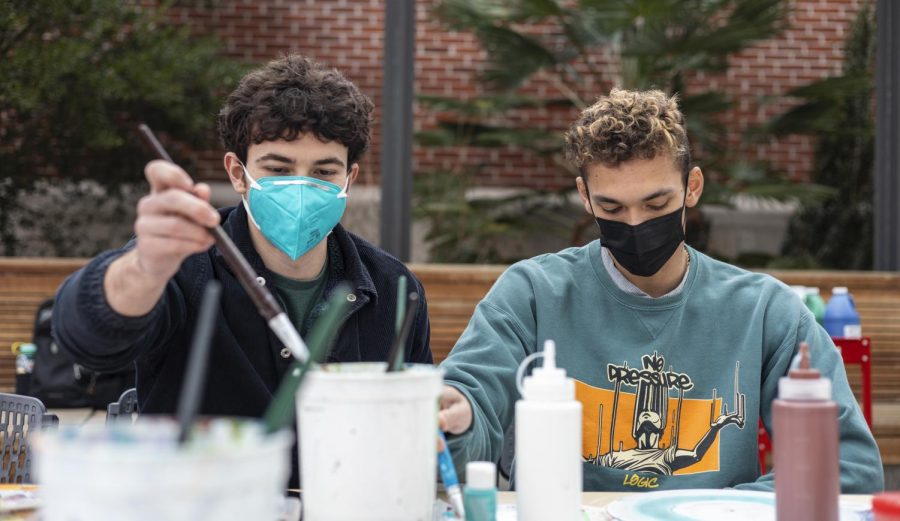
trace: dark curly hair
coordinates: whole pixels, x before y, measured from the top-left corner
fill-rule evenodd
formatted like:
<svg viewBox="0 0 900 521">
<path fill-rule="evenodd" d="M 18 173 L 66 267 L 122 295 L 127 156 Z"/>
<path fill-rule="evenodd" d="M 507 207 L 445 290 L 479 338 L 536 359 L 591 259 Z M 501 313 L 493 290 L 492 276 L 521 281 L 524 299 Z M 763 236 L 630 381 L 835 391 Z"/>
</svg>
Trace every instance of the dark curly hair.
<svg viewBox="0 0 900 521">
<path fill-rule="evenodd" d="M 339 142 L 348 148 L 348 167 L 359 160 L 368 147 L 370 140 L 370 117 L 373 107 L 371 100 L 337 70 L 328 68 L 301 55 L 291 54 L 270 62 L 263 67 L 248 73 L 229 97 L 218 115 L 218 130 L 221 141 L 226 150 L 233 152 L 245 163 L 249 145 L 281 139 L 292 140 L 302 133 L 312 132 L 319 140 Z"/>
<path fill-rule="evenodd" d="M 659 90 L 639 91 L 612 89 L 609 95 L 602 97 L 593 105 L 584 110 L 566 134 L 565 157 L 585 175 L 587 165 L 598 163 L 614 168 L 627 161 L 634 159 L 652 159 L 658 155 L 669 155 L 681 171 L 685 184 L 691 167 L 691 156 L 684 118 L 679 109 L 677 96 L 670 96 Z"/>
</svg>

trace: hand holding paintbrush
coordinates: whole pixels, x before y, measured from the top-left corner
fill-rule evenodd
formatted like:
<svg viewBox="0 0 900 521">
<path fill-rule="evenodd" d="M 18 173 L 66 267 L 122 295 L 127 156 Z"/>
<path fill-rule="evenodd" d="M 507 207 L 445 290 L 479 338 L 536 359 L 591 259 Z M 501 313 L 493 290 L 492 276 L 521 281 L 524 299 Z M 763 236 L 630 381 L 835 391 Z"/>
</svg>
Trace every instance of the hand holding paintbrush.
<svg viewBox="0 0 900 521">
<path fill-rule="evenodd" d="M 269 292 L 256 283 L 256 274 L 239 250 L 218 223 L 218 213 L 206 202 L 201 202 L 189 194 L 197 190 L 209 200 L 209 187 L 204 185 L 194 185 L 189 175 L 175 164 L 147 125 L 141 124 L 138 129 L 146 142 L 165 162 L 151 162 L 147 168 L 147 176 L 153 188 L 153 181 L 159 179 L 171 181 L 162 184 L 163 194 L 154 192 L 138 206 L 139 217 L 135 227 L 138 238 L 138 247 L 134 251 L 137 265 L 142 265 L 140 252 L 170 269 L 171 273 L 164 280 L 153 301 L 143 312 L 148 312 L 159 298 L 166 280 L 174 275 L 183 260 L 192 253 L 199 253 L 211 247 L 210 236 L 214 241 L 229 266 L 271 329 L 299 361 L 306 361 L 309 357 L 309 350 L 287 316 Z M 140 249 L 142 240 L 139 225 L 141 221 L 141 206 L 147 214 L 145 220 L 151 228 L 144 230 L 144 236 L 149 238 L 150 245 Z M 157 244 L 152 240 L 160 238 L 153 233 L 162 234 L 164 239 Z M 215 213 L 215 220 L 208 216 L 208 209 Z M 159 250 L 148 252 L 155 245 Z M 205 245 L 204 249 L 197 248 Z"/>
<path fill-rule="evenodd" d="M 104 287 L 108 302 L 115 311 L 126 316 L 141 316 L 149 312 L 159 300 L 166 285 L 188 256 L 208 250 L 215 243 L 207 228 L 218 225 L 220 218 L 218 213 L 209 203 L 210 187 L 202 183 L 195 184 L 180 167 L 165 161 L 152 161 L 145 167 L 145 175 L 152 191 L 138 203 L 135 225 L 136 244 L 134 248 L 111 264 L 104 281 Z"/>
</svg>

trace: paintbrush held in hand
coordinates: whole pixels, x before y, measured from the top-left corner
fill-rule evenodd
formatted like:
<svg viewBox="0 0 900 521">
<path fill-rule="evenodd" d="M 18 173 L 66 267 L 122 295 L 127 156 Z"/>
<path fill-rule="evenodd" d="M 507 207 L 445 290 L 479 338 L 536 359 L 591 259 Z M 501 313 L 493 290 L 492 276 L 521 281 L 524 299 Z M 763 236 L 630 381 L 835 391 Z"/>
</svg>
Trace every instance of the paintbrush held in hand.
<svg viewBox="0 0 900 521">
<path fill-rule="evenodd" d="M 270 328 L 298 361 L 308 360 L 309 352 L 307 347 L 285 312 L 280 306 L 270 292 L 257 283 L 257 275 L 231 239 L 225 232 L 221 226 L 216 226 L 209 229 L 226 261 L 244 289 L 249 295 L 260 313 L 267 322 Z M 159 157 L 174 164 L 171 157 L 162 146 L 150 128 L 144 124 L 139 124 L 139 130 L 141 135 Z"/>
</svg>

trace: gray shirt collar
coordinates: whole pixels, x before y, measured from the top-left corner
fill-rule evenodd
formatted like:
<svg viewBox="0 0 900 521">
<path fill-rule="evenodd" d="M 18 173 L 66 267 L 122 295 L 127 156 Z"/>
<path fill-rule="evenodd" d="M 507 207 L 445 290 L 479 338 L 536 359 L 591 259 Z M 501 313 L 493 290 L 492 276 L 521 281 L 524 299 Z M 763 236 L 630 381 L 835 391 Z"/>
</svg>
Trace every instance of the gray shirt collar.
<svg viewBox="0 0 900 521">
<path fill-rule="evenodd" d="M 606 247 L 601 247 L 601 255 L 603 264 L 611 279 L 619 289 L 628 294 L 648 298 L 660 298 L 678 295 L 681 293 L 687 280 L 690 267 L 686 270 L 684 276 L 678 286 L 668 293 L 660 297 L 652 297 L 643 291 L 626 278 L 615 266 L 612 255 Z"/>
</svg>

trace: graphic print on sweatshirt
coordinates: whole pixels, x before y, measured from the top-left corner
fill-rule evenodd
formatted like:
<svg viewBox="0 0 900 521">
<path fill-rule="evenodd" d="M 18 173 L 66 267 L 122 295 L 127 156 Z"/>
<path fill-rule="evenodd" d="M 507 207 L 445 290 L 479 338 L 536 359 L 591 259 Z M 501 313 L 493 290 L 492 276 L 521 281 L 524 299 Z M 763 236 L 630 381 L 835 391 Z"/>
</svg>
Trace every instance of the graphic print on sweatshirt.
<svg viewBox="0 0 900 521">
<path fill-rule="evenodd" d="M 607 364 L 607 376 L 615 390 L 597 388 L 576 380 L 576 396 L 583 406 L 583 458 L 586 463 L 635 472 L 647 472 L 659 475 L 685 475 L 719 470 L 719 434 L 726 435 L 728 425 L 743 429 L 745 417 L 745 395 L 740 392 L 738 377 L 741 362 L 735 365 L 732 412 L 723 398 L 717 396 L 717 389 L 713 389 L 710 397 L 693 396 L 694 384 L 690 376 L 665 367 L 665 358 L 655 353 L 642 356 L 642 368 L 629 367 L 626 361 L 623 365 Z"/>
</svg>

